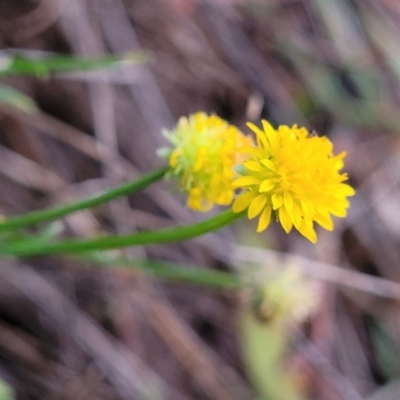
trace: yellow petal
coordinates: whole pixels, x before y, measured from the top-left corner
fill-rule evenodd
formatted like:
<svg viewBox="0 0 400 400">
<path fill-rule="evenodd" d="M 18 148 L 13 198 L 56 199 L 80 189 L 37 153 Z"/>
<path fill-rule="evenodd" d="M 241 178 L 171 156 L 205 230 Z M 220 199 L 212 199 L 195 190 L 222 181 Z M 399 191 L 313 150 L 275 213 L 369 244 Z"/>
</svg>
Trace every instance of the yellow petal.
<svg viewBox="0 0 400 400">
<path fill-rule="evenodd" d="M 260 216 L 257 228 L 257 232 L 261 232 L 265 230 L 269 225 L 271 221 L 271 219 L 272 211 L 271 206 L 267 205 L 262 212 Z"/>
<path fill-rule="evenodd" d="M 276 171 L 276 167 L 275 164 L 269 159 L 265 158 L 260 160 L 261 164 L 262 164 L 266 167 L 273 171 Z"/>
<path fill-rule="evenodd" d="M 315 221 L 326 230 L 332 231 L 334 227 L 333 222 L 328 212 L 324 209 L 320 209 L 316 211 L 314 218 Z"/>
<path fill-rule="evenodd" d="M 246 125 L 255 133 L 257 137 L 264 146 L 267 146 L 268 144 L 266 140 L 265 133 L 259 128 L 254 124 L 250 122 L 249 121 Z"/>
<path fill-rule="evenodd" d="M 236 188 L 254 185 L 258 185 L 260 182 L 261 181 L 257 178 L 252 176 L 244 176 L 235 180 L 232 184 L 234 188 Z"/>
<path fill-rule="evenodd" d="M 293 207 L 293 199 L 291 195 L 288 191 L 284 191 L 283 196 L 283 203 L 285 207 L 289 214 L 290 214 Z"/>
<path fill-rule="evenodd" d="M 252 192 L 243 192 L 236 198 L 232 206 L 232 210 L 236 213 L 237 213 L 241 212 L 247 208 L 252 200 L 255 196 Z"/>
<path fill-rule="evenodd" d="M 264 133 L 260 128 L 253 123 L 252 122 L 248 122 L 247 121 L 246 126 L 249 128 L 255 133 L 256 133 L 262 136 Z"/>
<path fill-rule="evenodd" d="M 298 230 L 301 234 L 313 243 L 316 243 L 317 241 L 317 236 L 315 231 L 313 228 L 312 224 L 306 224 L 303 219 L 303 221 L 299 229 Z"/>
<path fill-rule="evenodd" d="M 290 214 L 294 225 L 296 228 L 298 230 L 302 222 L 302 215 L 300 207 L 295 203 L 293 203 L 293 206 Z"/>
<path fill-rule="evenodd" d="M 275 130 L 273 126 L 266 120 L 262 120 L 261 123 L 262 121 L 263 128 L 265 133 L 267 134 L 271 132 L 275 132 Z"/>
<path fill-rule="evenodd" d="M 275 210 L 282 206 L 283 202 L 283 198 L 282 196 L 275 193 L 271 196 L 272 205 L 274 210 Z"/>
<path fill-rule="evenodd" d="M 355 195 L 355 190 L 350 185 L 344 184 L 340 184 L 340 187 L 338 191 L 339 191 L 341 195 L 347 196 L 351 196 Z"/>
<path fill-rule="evenodd" d="M 265 206 L 267 202 L 267 196 L 262 194 L 256 197 L 252 200 L 248 209 L 248 218 L 251 219 L 255 218 L 258 214 L 259 215 Z"/>
<path fill-rule="evenodd" d="M 329 212 L 333 215 L 337 217 L 343 218 L 346 217 L 347 213 L 347 208 L 349 207 L 349 203 L 347 200 L 343 200 L 339 202 L 337 199 L 330 204 L 326 207 Z"/>
<path fill-rule="evenodd" d="M 276 151 L 279 145 L 278 133 L 267 120 L 262 120 L 262 124 L 266 135 L 270 144 L 271 148 L 275 151 Z"/>
<path fill-rule="evenodd" d="M 291 220 L 289 215 L 286 210 L 285 207 L 281 207 L 279 210 L 279 221 L 281 224 L 286 233 L 288 233 L 291 231 L 293 224 L 292 220 Z"/>
<path fill-rule="evenodd" d="M 219 194 L 216 199 L 216 204 L 223 205 L 228 205 L 232 203 L 233 196 L 233 192 L 232 190 L 228 190 Z"/>
<path fill-rule="evenodd" d="M 187 202 L 188 206 L 192 209 L 198 211 L 204 212 L 208 211 L 212 208 L 213 204 L 203 199 L 196 194 L 189 194 L 189 196 Z"/>
<path fill-rule="evenodd" d="M 261 193 L 263 193 L 271 191 L 275 187 L 275 183 L 274 183 L 270 180 L 265 180 L 260 184 L 259 191 Z"/>
<path fill-rule="evenodd" d="M 304 198 L 300 200 L 301 204 L 302 213 L 304 217 L 304 219 L 311 221 L 313 219 L 314 215 L 314 207 L 311 201 L 305 198 Z"/>
<path fill-rule="evenodd" d="M 251 160 L 243 163 L 244 167 L 249 170 L 252 171 L 257 172 L 261 172 L 265 169 L 259 164 L 261 163 Z"/>
</svg>

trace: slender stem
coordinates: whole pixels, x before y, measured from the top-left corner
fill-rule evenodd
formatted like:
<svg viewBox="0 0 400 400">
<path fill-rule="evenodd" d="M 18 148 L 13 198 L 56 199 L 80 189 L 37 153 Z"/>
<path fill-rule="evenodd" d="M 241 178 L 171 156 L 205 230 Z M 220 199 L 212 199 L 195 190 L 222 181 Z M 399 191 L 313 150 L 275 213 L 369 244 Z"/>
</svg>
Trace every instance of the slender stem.
<svg viewBox="0 0 400 400">
<path fill-rule="evenodd" d="M 241 285 L 238 277 L 231 273 L 220 271 L 195 268 L 184 266 L 177 266 L 169 263 L 150 261 L 143 263 L 139 263 L 137 267 L 146 273 L 152 274 L 158 278 L 183 282 L 220 288 L 231 289 L 238 289 Z M 131 266 L 127 263 L 121 262 L 122 265 Z M 130 265 L 134 268 L 134 264 Z"/>
<path fill-rule="evenodd" d="M 137 180 L 125 183 L 118 187 L 75 202 L 70 204 L 48 208 L 43 210 L 31 212 L 23 215 L 7 218 L 0 223 L 0 232 L 30 226 L 42 222 L 48 222 L 60 218 L 77 211 L 94 207 L 120 197 L 122 197 L 131 193 L 142 190 L 151 184 L 162 178 L 168 170 L 168 168 L 163 168 L 144 175 Z"/>
<path fill-rule="evenodd" d="M 194 266 L 182 265 L 178 265 L 166 262 L 149 260 L 134 260 L 122 257 L 110 257 L 106 254 L 97 253 L 94 257 L 90 256 L 82 258 L 85 260 L 93 263 L 97 265 L 101 264 L 132 268 L 154 276 L 161 279 L 183 282 L 194 284 L 226 289 L 237 289 L 241 287 L 241 283 L 239 277 L 232 273 L 207 269 L 199 268 Z"/>
<path fill-rule="evenodd" d="M 3 244 L 0 248 L 0 255 L 30 256 L 35 255 L 41 255 L 59 253 L 81 253 L 89 251 L 111 249 L 127 247 L 131 246 L 168 243 L 185 240 L 199 236 L 209 232 L 217 230 L 241 217 L 244 213 L 237 214 L 230 210 L 228 210 L 210 219 L 190 225 L 164 229 L 159 231 L 143 232 L 122 236 L 109 236 L 93 239 L 84 240 L 76 239 L 63 240 L 57 243 L 41 243 L 38 247 L 37 243 L 33 243 L 28 241 Z"/>
</svg>

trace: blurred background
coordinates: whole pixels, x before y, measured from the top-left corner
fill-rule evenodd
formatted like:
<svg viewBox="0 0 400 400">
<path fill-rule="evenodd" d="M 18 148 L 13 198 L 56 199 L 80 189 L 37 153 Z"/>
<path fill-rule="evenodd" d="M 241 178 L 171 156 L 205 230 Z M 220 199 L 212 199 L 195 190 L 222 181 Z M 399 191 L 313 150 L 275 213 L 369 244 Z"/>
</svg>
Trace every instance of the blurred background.
<svg viewBox="0 0 400 400">
<path fill-rule="evenodd" d="M 345 168 L 356 191 L 347 220 L 335 220 L 335 232 L 319 231 L 319 242 L 314 246 L 295 232 L 288 235 L 276 224 L 261 235 L 255 235 L 255 223 L 242 220 L 216 234 L 178 244 L 128 249 L 123 253 L 134 260 L 162 260 L 202 269 L 236 273 L 250 284 L 242 291 L 157 279 L 132 270 L 55 257 L 2 261 L 0 269 L 0 399 L 202 399 L 229 400 L 246 399 L 397 400 L 400 396 L 400 166 L 399 162 L 400 50 L 400 3 L 392 0 L 16 0 L 0 2 L 0 55 L 1 83 L 27 96 L 11 102 L 0 96 L 0 214 L 11 215 L 66 202 L 112 187 L 164 164 L 155 151 L 166 144 L 161 129 L 173 127 L 179 117 L 198 111 L 212 112 L 248 131 L 244 123 L 265 118 L 275 125 L 296 123 L 333 140 L 336 153 L 347 151 Z M 171 182 L 160 182 L 142 193 L 69 217 L 52 227 L 73 236 L 90 237 L 109 232 L 121 234 L 189 223 L 206 217 L 187 211 L 184 198 Z M 17 76 L 4 72 L 11 54 L 37 58 L 56 53 L 86 58 L 110 55 L 146 55 L 147 62 L 121 64 L 111 70 L 56 72 L 43 77 Z M 251 290 L 256 280 L 259 292 Z"/>
</svg>

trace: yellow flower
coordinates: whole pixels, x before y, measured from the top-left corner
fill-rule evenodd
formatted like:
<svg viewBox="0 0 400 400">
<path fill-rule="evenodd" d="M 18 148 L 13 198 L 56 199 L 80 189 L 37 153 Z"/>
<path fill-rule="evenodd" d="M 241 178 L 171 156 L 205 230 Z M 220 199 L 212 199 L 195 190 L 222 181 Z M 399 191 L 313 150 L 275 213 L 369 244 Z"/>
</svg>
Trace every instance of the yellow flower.
<svg viewBox="0 0 400 400">
<path fill-rule="evenodd" d="M 180 181 L 180 188 L 188 194 L 187 204 L 189 208 L 199 211 L 209 211 L 215 204 L 222 205 L 229 205 L 233 201 L 234 191 L 232 183 L 236 175 L 234 167 L 246 159 L 241 149 L 252 145 L 252 139 L 243 135 L 237 128 L 215 115 L 208 115 L 202 112 L 198 112 L 188 117 L 181 117 L 174 130 L 165 132 L 165 135 L 174 146 L 168 152 L 171 175 L 178 177 Z"/>
<path fill-rule="evenodd" d="M 291 127 L 283 125 L 275 129 L 266 121 L 262 120 L 263 131 L 250 122 L 247 126 L 255 132 L 257 140 L 256 147 L 248 150 L 250 157 L 242 166 L 241 177 L 234 181 L 233 187 L 243 189 L 233 204 L 233 212 L 240 212 L 246 209 L 249 219 L 259 216 L 257 232 L 265 230 L 269 225 L 273 215 L 278 219 L 286 233 L 290 232 L 293 226 L 304 236 L 314 243 L 318 240 L 313 225 L 314 221 L 329 231 L 333 229 L 332 215 L 345 218 L 349 204 L 347 197 L 355 194 L 354 188 L 344 183 L 348 178 L 347 173 L 340 173 L 344 163 L 345 152 L 333 156 L 333 146 L 328 138 L 309 135 L 308 131 L 295 125 Z"/>
</svg>

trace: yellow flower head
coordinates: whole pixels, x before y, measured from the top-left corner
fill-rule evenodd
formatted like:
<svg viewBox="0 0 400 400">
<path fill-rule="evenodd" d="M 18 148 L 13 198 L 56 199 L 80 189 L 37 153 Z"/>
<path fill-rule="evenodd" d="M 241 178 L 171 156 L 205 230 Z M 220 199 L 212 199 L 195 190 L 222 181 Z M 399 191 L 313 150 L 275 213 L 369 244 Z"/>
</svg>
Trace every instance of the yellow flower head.
<svg viewBox="0 0 400 400">
<path fill-rule="evenodd" d="M 329 231 L 333 229 L 332 215 L 345 218 L 349 204 L 347 197 L 355 194 L 354 188 L 344 183 L 348 178 L 346 173 L 340 173 L 344 163 L 345 152 L 333 156 L 333 146 L 328 138 L 309 135 L 308 131 L 295 125 L 291 127 L 283 125 L 275 129 L 266 121 L 262 120 L 263 130 L 249 122 L 247 126 L 255 132 L 257 140 L 256 148 L 249 149 L 250 158 L 242 164 L 241 177 L 234 181 L 233 187 L 243 189 L 233 204 L 233 212 L 240 212 L 246 209 L 249 219 L 259 216 L 257 232 L 261 232 L 269 226 L 272 215 L 276 216 L 286 233 L 290 232 L 293 226 L 304 236 L 314 243 L 318 240 L 313 225 L 314 221 Z"/>
<path fill-rule="evenodd" d="M 243 135 L 237 128 L 215 115 L 208 115 L 202 112 L 198 112 L 188 117 L 181 117 L 175 129 L 164 133 L 174 147 L 168 152 L 171 175 L 179 177 L 181 189 L 189 194 L 187 203 L 190 208 L 199 211 L 207 211 L 212 208 L 214 204 L 225 205 L 231 204 L 234 194 L 232 183 L 235 177 L 234 166 L 246 159 L 241 149 L 252 144 L 252 139 Z"/>
</svg>

